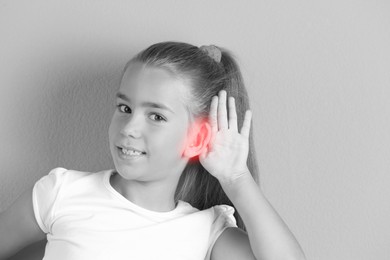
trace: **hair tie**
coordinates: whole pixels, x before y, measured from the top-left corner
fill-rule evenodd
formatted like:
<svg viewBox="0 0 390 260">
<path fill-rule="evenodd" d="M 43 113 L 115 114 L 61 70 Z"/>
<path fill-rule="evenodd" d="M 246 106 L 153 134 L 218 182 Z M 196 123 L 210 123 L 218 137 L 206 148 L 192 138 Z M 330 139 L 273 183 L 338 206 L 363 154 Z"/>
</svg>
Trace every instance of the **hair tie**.
<svg viewBox="0 0 390 260">
<path fill-rule="evenodd" d="M 206 45 L 199 47 L 201 51 L 202 50 L 205 53 L 215 61 L 218 63 L 222 60 L 221 59 L 222 54 L 219 48 L 214 45 L 212 45 L 204 46 Z"/>
</svg>

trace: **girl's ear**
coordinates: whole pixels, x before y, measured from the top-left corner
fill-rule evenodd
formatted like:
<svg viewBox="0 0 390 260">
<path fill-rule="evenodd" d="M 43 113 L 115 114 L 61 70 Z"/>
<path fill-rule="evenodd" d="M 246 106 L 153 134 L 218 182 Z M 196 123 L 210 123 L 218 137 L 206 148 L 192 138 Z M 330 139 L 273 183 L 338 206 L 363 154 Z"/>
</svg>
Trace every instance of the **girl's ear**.
<svg viewBox="0 0 390 260">
<path fill-rule="evenodd" d="M 208 121 L 203 119 L 199 119 L 194 122 L 189 132 L 189 136 L 186 143 L 183 155 L 184 156 L 190 159 L 199 155 L 207 148 L 211 138 L 211 127 Z"/>
</svg>

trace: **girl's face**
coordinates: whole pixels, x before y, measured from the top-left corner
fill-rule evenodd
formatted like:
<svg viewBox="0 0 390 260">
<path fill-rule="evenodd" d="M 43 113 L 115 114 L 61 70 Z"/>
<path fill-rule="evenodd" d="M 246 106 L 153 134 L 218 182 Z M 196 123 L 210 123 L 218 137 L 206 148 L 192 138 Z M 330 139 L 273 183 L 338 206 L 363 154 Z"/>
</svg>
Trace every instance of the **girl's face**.
<svg viewBox="0 0 390 260">
<path fill-rule="evenodd" d="M 173 77 L 168 71 L 153 67 L 147 67 L 140 63 L 132 63 L 125 72 L 117 95 L 116 102 L 117 107 L 114 113 L 109 129 L 109 139 L 111 152 L 116 169 L 123 178 L 128 180 L 149 181 L 171 178 L 177 180 L 188 161 L 183 155 L 183 150 L 185 146 L 189 120 L 187 110 L 183 102 L 183 97 L 189 89 L 182 81 Z"/>
</svg>

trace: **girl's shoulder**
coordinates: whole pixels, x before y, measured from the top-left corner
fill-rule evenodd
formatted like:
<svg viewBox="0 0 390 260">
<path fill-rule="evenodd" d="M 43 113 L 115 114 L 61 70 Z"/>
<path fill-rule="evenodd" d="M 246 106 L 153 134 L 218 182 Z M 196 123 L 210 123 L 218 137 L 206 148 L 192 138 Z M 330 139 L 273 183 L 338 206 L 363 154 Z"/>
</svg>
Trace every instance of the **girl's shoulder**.
<svg viewBox="0 0 390 260">
<path fill-rule="evenodd" d="M 102 178 L 103 176 L 112 172 L 112 170 L 106 170 L 98 172 L 90 172 L 67 169 L 62 167 L 58 167 L 53 169 L 46 175 L 45 175 L 38 180 L 35 185 L 42 185 L 55 188 L 62 185 L 80 181 L 85 179 L 89 179 L 93 178 L 98 179 Z"/>
<path fill-rule="evenodd" d="M 237 227 L 237 223 L 235 218 L 234 215 L 235 211 L 234 207 L 225 204 L 215 205 L 209 208 L 200 210 L 195 208 L 188 203 L 186 201 L 185 204 L 187 204 L 187 209 L 192 208 L 192 210 L 187 210 L 189 214 L 193 213 L 201 215 L 206 217 L 210 223 L 213 229 L 217 230 L 221 229 L 225 227 Z"/>
<path fill-rule="evenodd" d="M 71 170 L 60 167 L 58 167 L 51 170 L 48 174 L 44 176 L 35 183 L 32 193 L 33 207 L 34 213 L 38 224 L 45 233 L 50 232 L 51 226 L 57 214 L 57 209 L 62 209 L 64 205 L 72 204 L 76 201 L 68 199 L 81 199 L 93 193 L 103 187 L 103 178 L 112 172 L 108 171 L 102 171 L 97 173 Z"/>
<path fill-rule="evenodd" d="M 235 211 L 234 207 L 225 204 L 215 205 L 209 208 L 205 209 L 199 209 L 193 206 L 189 203 L 185 201 L 180 200 L 176 210 L 175 211 L 179 212 L 184 215 L 191 214 L 195 214 L 203 217 L 208 220 L 212 227 L 218 229 L 227 226 L 236 227 L 237 225 L 236 220 L 234 216 Z"/>
</svg>

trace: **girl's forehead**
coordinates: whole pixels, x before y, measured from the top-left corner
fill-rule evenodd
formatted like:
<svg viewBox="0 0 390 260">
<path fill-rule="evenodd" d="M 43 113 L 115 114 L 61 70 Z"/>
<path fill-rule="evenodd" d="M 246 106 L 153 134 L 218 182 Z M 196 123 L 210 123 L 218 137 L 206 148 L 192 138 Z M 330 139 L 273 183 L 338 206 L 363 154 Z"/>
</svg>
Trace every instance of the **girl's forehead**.
<svg viewBox="0 0 390 260">
<path fill-rule="evenodd" d="M 129 65 L 124 74 L 121 83 L 118 93 L 125 95 L 133 102 L 158 102 L 170 107 L 175 110 L 180 110 L 184 109 L 186 110 L 190 88 L 185 82 L 165 69 L 155 67 L 147 66 L 141 63 L 134 63 Z"/>
</svg>

